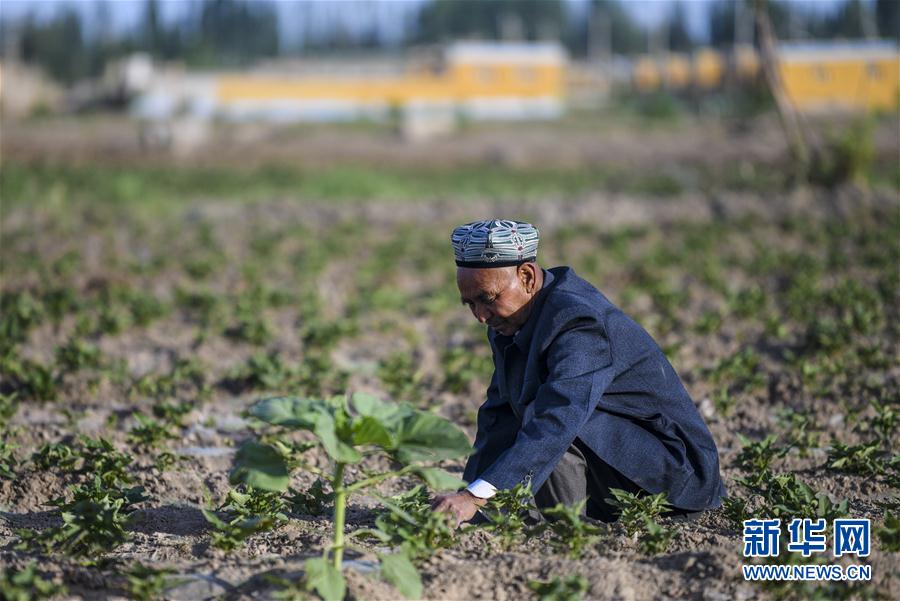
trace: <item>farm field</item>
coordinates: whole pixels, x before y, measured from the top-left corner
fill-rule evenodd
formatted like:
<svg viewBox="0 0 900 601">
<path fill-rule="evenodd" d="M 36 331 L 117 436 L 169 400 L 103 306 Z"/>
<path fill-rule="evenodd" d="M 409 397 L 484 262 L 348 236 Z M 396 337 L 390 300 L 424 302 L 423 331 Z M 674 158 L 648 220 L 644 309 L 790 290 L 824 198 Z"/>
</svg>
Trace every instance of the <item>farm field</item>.
<svg viewBox="0 0 900 601">
<path fill-rule="evenodd" d="M 436 149 L 389 151 L 384 162 L 374 161 L 380 133 L 356 132 L 363 145 L 331 146 L 324 163 L 293 170 L 276 145 L 259 151 L 271 164 L 243 166 L 227 153 L 181 164 L 160 159 L 144 163 L 112 143 L 78 150 L 64 141 L 52 161 L 38 159 L 48 141 L 19 130 L 5 142 L 2 172 L 0 368 L 0 594 L 7 598 L 305 598 L 304 568 L 333 543 L 333 490 L 327 479 L 334 458 L 351 452 L 310 432 L 286 432 L 247 412 L 259 399 L 287 394 L 315 399 L 359 392 L 442 416 L 471 438 L 493 365 L 484 329 L 459 302 L 449 233 L 456 224 L 494 216 L 532 221 L 541 229 L 540 265 L 570 265 L 648 330 L 665 350 L 713 433 L 730 497 L 722 508 L 691 522 L 653 515 L 653 507 L 629 504 L 630 519 L 610 526 L 563 518 L 561 527 L 532 533 L 529 525 L 497 514 L 495 523 L 450 534 L 426 509 L 422 494 L 393 499 L 423 483 L 411 470 L 352 492 L 347 500 L 344 575 L 349 599 L 399 599 L 404 594 L 430 599 L 892 598 L 900 588 L 900 460 L 900 199 L 896 179 L 896 146 L 879 126 L 870 186 L 789 187 L 777 166 L 783 150 L 769 128 L 755 151 L 697 126 L 652 132 L 655 152 L 620 132 L 611 137 L 621 160 L 574 128 L 558 134 L 569 159 L 541 161 L 546 150 L 529 135 L 504 129 L 500 146 L 486 145 L 478 133 Z M 741 578 L 742 520 L 754 517 L 871 518 L 870 583 L 748 583 Z M 268 492 L 228 479 L 246 441 L 263 442 L 292 468 L 286 494 Z M 400 468 L 403 456 L 395 449 L 347 460 L 347 483 Z M 448 450 L 431 464 L 459 478 L 465 461 L 441 433 Z M 853 563 L 822 554 L 807 558 L 782 550 L 780 563 Z M 397 550 L 408 552 L 422 585 L 393 559 Z M 701 157 L 695 144 L 714 138 L 715 158 Z"/>
</svg>

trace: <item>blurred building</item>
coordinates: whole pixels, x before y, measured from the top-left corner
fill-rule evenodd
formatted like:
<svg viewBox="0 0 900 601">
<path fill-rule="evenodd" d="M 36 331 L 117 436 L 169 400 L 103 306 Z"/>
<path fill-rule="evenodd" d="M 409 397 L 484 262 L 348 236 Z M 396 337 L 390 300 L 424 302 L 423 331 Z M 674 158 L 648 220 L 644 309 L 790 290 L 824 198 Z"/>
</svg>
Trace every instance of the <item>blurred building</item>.
<svg viewBox="0 0 900 601">
<path fill-rule="evenodd" d="M 779 49 L 779 67 L 785 91 L 795 106 L 805 111 L 892 109 L 900 104 L 900 51 L 894 42 L 882 42 L 782 44 Z"/>
<path fill-rule="evenodd" d="M 361 66 L 355 61 L 316 63 L 311 61 L 298 68 L 277 70 L 272 68 L 243 73 L 159 73 L 135 103 L 135 112 L 141 117 L 161 119 L 184 115 L 202 118 L 220 118 L 236 120 L 301 121 L 353 120 L 362 118 L 383 119 L 398 113 L 438 118 L 449 111 L 455 117 L 470 119 L 543 119 L 559 117 L 563 112 L 567 58 L 563 48 L 555 43 L 500 43 L 461 42 L 450 45 L 432 59 Z"/>
</svg>

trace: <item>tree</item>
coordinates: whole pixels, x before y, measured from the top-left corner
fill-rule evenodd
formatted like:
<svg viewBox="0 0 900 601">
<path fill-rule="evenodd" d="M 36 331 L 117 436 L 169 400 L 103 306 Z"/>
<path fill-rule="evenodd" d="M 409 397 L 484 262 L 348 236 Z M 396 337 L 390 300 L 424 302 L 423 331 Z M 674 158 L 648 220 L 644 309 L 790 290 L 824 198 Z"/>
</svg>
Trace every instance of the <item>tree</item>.
<svg viewBox="0 0 900 601">
<path fill-rule="evenodd" d="M 668 29 L 668 44 L 670 50 L 678 52 L 686 52 L 693 49 L 694 43 L 688 28 L 684 5 L 680 2 L 676 2 L 669 17 L 667 25 Z"/>
<path fill-rule="evenodd" d="M 876 0 L 875 5 L 875 13 L 878 26 L 879 35 L 882 37 L 891 37 L 900 40 L 900 1 L 896 0 Z"/>
</svg>

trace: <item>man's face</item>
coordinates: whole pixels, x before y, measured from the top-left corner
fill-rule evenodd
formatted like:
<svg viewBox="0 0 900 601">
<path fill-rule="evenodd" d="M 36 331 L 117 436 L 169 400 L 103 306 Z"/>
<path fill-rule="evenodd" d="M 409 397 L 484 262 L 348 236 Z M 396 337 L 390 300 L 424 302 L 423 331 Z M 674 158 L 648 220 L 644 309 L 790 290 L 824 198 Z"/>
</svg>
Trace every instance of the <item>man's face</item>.
<svg viewBox="0 0 900 601">
<path fill-rule="evenodd" d="M 532 263 L 517 267 L 479 268 L 457 267 L 457 283 L 463 304 L 469 307 L 476 319 L 501 334 L 511 336 L 525 323 L 530 313 L 530 301 L 535 293 L 535 268 Z"/>
</svg>

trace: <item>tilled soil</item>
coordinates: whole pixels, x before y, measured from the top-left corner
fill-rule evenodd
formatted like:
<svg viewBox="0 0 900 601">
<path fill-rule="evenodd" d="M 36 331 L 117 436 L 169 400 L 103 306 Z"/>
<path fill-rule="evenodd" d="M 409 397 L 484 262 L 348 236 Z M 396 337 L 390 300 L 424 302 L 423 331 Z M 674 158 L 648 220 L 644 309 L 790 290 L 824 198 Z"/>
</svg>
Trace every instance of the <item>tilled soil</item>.
<svg viewBox="0 0 900 601">
<path fill-rule="evenodd" d="M 482 371 L 459 392 L 448 390 L 444 351 L 459 346 L 484 359 L 489 355 L 483 332 L 457 301 L 447 234 L 454 224 L 494 215 L 527 218 L 540 226 L 542 265 L 570 264 L 648 329 L 668 353 L 716 439 L 729 493 L 743 499 L 751 496 L 736 480 L 749 474 L 736 465 L 742 435 L 757 441 L 774 432 L 784 445 L 791 437 L 784 411 L 807 418 L 815 440 L 774 460 L 773 471 L 792 474 L 835 501 L 848 500 L 850 517 L 870 517 L 877 528 L 897 494 L 896 475 L 846 472 L 830 467 L 828 448 L 834 440 L 853 445 L 872 439 L 873 400 L 897 409 L 900 390 L 900 306 L 895 275 L 900 204 L 895 193 L 848 188 L 830 193 L 801 190 L 770 198 L 734 193 L 659 199 L 601 195 L 523 203 L 510 201 L 344 204 L 274 200 L 246 206 L 201 199 L 161 215 L 141 216 L 116 207 L 99 217 L 89 205 L 59 208 L 17 206 L 3 215 L 3 293 L 29 292 L 36 299 L 49 289 L 68 286 L 85 305 L 34 325 L 15 346 L 20 356 L 52 368 L 58 381 L 51 400 L 43 401 L 14 377 L 4 373 L 4 391 L 17 390 L 19 407 L 4 431 L 4 442 L 16 445 L 14 477 L 0 479 L 0 563 L 8 570 L 35 559 L 45 577 L 67 585 L 70 598 L 116 598 L 125 596 L 122 568 L 134 562 L 173 569 L 179 582 L 165 593 L 166 599 L 270 598 L 277 588 L 266 576 L 299 577 L 305 559 L 321 554 L 331 535 L 330 517 L 301 515 L 227 553 L 210 545 L 210 527 L 200 511 L 224 499 L 234 450 L 253 433 L 241 413 L 255 400 L 272 393 L 310 392 L 248 383 L 235 373 L 259 350 L 300 366 L 310 350 L 302 332 L 312 323 L 353 323 L 328 350 L 334 365 L 321 375 L 325 393 L 357 389 L 433 407 L 474 436 L 474 416 L 490 374 Z M 742 580 L 742 538 L 722 508 L 690 522 L 662 519 L 676 533 L 666 552 L 649 556 L 616 524 L 578 560 L 551 551 L 544 534 L 505 552 L 492 535 L 477 529 L 461 533 L 455 546 L 438 551 L 421 565 L 425 599 L 519 599 L 532 597 L 528 582 L 578 574 L 588 579 L 590 599 L 754 599 L 762 596 L 895 597 L 899 559 L 873 536 L 871 583 L 772 587 Z M 89 476 L 36 467 L 29 457 L 45 443 L 70 441 L 81 435 L 105 437 L 133 460 L 127 472 L 150 498 L 134 515 L 129 540 L 95 562 L 16 549 L 19 528 L 41 530 L 61 523 L 50 502 Z M 819 293 L 851 281 L 878 293 L 869 320 L 832 347 L 813 335 L 814 316 L 793 313 L 795 283 L 808 275 Z M 164 399 L 192 405 L 176 438 L 155 449 L 129 440 L 136 410 L 145 412 Z M 356 539 L 345 569 L 351 599 L 398 599 L 397 590 L 375 577 L 378 546 Z M 119 332 L 102 329 L 105 300 L 124 288 L 160 299 L 170 310 L 145 325 L 125 324 Z M 290 300 L 253 305 L 271 328 L 262 342 L 241 336 L 239 307 L 256 288 L 285 293 Z M 56 348 L 75 338 L 95 344 L 109 368 L 62 369 Z M 150 393 L 135 384 L 144 376 L 167 374 L 184 359 L 201 365 L 199 380 L 180 381 L 170 392 Z M 372 525 L 380 504 L 364 493 L 350 498 L 347 532 Z M 380 368 L 395 353 L 411 358 L 410 389 L 391 390 Z M 184 299 L 188 291 L 220 299 L 207 324 Z M 716 366 L 748 348 L 754 352 L 746 373 L 716 371 Z M 847 326 L 855 319 L 824 300 L 815 309 Z M 398 494 L 416 483 L 407 479 L 382 484 L 378 494 Z M 174 466 L 161 470 L 155 462 L 164 449 L 181 457 Z M 294 473 L 293 488 L 304 491 L 314 480 L 310 474 Z M 213 266 L 204 276 L 184 266 L 206 260 Z M 346 385 L 332 390 L 334 370 L 348 372 Z M 463 461 L 449 461 L 443 467 L 461 475 Z M 375 458 L 362 466 L 372 470 L 386 467 Z M 320 299 L 313 309 L 303 309 L 309 296 Z M 702 326 L 710 315 L 718 316 L 718 326 Z M 883 452 L 896 450 L 896 431 Z M 311 462 L 326 465 L 326 458 L 313 452 Z"/>
</svg>

